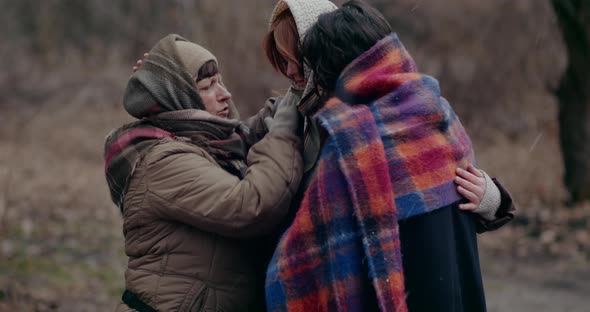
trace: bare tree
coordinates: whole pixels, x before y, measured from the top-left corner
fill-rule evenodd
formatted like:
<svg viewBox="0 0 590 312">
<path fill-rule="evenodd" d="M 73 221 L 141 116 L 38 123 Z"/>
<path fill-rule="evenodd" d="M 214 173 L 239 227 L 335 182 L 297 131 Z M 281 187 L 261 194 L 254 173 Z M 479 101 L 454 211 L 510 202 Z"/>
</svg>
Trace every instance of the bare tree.
<svg viewBox="0 0 590 312">
<path fill-rule="evenodd" d="M 556 95 L 559 101 L 559 125 L 561 145 L 565 168 L 564 182 L 570 193 L 572 203 L 590 199 L 590 0 L 551 0 L 567 50 L 568 58 L 567 68 L 556 91 Z"/>
</svg>

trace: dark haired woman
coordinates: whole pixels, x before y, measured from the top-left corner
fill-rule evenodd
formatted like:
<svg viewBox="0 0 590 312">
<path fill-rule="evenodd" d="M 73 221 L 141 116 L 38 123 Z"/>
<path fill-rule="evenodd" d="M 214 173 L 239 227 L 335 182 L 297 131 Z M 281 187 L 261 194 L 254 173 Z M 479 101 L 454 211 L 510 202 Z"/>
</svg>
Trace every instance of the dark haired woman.
<svg viewBox="0 0 590 312">
<path fill-rule="evenodd" d="M 117 129 L 107 137 L 105 145 L 105 171 L 112 199 L 121 208 L 126 253 L 129 258 L 125 276 L 126 291 L 116 311 L 261 311 L 255 301 L 261 286 L 256 284 L 261 272 L 256 270 L 261 261 L 253 251 L 256 245 L 250 238 L 271 232 L 286 214 L 291 199 L 298 186 L 302 172 L 301 142 L 296 134 L 298 114 L 294 106 L 299 98 L 285 98 L 279 104 L 267 135 L 252 147 L 248 146 L 249 134 L 258 129 L 247 129 L 237 119 L 237 111 L 218 71 L 216 59 L 209 51 L 176 35 L 170 35 L 159 41 L 129 80 L 123 105 L 130 115 L 140 120 Z"/>
<path fill-rule="evenodd" d="M 296 106 L 305 119 L 304 144 L 304 176 L 299 190 L 292 205 L 291 214 L 294 215 L 303 197 L 304 192 L 313 176 L 320 152 L 322 143 L 325 139 L 326 135 L 323 129 L 318 124 L 316 119 L 312 118 L 315 113 L 323 104 L 325 100 L 316 95 L 313 71 L 303 62 L 300 49 L 302 40 L 306 32 L 317 20 L 321 14 L 331 12 L 338 8 L 329 0 L 280 0 L 275 6 L 272 15 L 269 30 L 264 39 L 264 50 L 271 65 L 279 72 L 291 81 L 291 90 L 302 90 L 303 98 Z M 473 211 L 480 216 L 477 220 L 478 231 L 487 231 L 494 230 L 507 222 L 512 215 L 507 213 L 512 204 L 510 196 L 497 181 L 490 178 L 484 171 L 468 166 L 467 170 L 458 167 L 456 180 L 458 192 L 470 201 L 459 205 L 460 209 Z M 323 54 L 329 59 L 339 56 Z"/>
<path fill-rule="evenodd" d="M 327 101 L 318 107 L 314 117 L 324 131 L 321 154 L 294 221 L 281 238 L 267 272 L 267 308 L 272 311 L 486 311 L 477 249 L 476 230 L 499 226 L 512 218 L 512 203 L 506 192 L 502 189 L 502 206 L 490 216 L 493 221 L 481 221 L 476 214 L 458 208 L 465 202 L 456 190 L 456 170 L 472 168 L 474 158 L 470 140 L 447 101 L 441 97 L 437 81 L 418 72 L 414 62 L 381 14 L 373 8 L 359 1 L 350 1 L 337 10 L 321 15 L 303 39 L 302 54 L 314 74 L 315 89 L 323 92 Z M 490 179 L 472 169 L 468 169 L 479 178 Z"/>
</svg>

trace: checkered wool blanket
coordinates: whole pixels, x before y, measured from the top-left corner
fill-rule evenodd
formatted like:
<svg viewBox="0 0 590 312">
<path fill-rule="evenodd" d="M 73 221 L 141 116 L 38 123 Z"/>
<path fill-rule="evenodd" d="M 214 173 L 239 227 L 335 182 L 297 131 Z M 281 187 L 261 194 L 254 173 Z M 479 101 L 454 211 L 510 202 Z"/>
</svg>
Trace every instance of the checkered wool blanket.
<svg viewBox="0 0 590 312">
<path fill-rule="evenodd" d="M 456 167 L 465 167 L 474 160 L 471 143 L 460 122 L 445 99 L 441 98 L 438 82 L 431 77 L 418 73 L 414 62 L 395 34 L 391 34 L 350 64 L 343 72 L 338 82 L 335 94 L 315 116 L 330 135 L 324 145 L 315 174 L 292 224 L 283 235 L 268 268 L 266 286 L 267 307 L 271 311 L 406 311 L 403 270 L 400 247 L 398 220 L 425 213 L 461 200 L 453 182 Z"/>
</svg>

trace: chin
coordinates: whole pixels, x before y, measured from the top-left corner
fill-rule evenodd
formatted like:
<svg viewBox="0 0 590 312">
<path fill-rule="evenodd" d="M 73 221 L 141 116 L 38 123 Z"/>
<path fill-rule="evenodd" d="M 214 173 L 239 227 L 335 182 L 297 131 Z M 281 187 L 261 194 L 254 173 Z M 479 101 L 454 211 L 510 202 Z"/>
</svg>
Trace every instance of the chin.
<svg viewBox="0 0 590 312">
<path fill-rule="evenodd" d="M 300 82 L 302 83 L 293 83 L 293 85 L 296 89 L 303 90 L 305 88 L 306 84 L 305 82 Z"/>
</svg>

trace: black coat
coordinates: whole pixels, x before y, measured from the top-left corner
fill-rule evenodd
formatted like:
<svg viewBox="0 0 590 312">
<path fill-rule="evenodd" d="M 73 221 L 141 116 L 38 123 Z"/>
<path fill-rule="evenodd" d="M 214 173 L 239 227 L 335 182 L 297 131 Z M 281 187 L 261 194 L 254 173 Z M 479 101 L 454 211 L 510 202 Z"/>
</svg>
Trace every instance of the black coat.
<svg viewBox="0 0 590 312">
<path fill-rule="evenodd" d="M 486 311 L 485 298 L 479 262 L 476 234 L 475 217 L 473 213 L 459 210 L 455 204 L 428 213 L 400 221 L 400 235 L 402 256 L 408 308 L 410 312 L 428 312 L 432 311 L 441 312 L 471 312 Z"/>
</svg>

